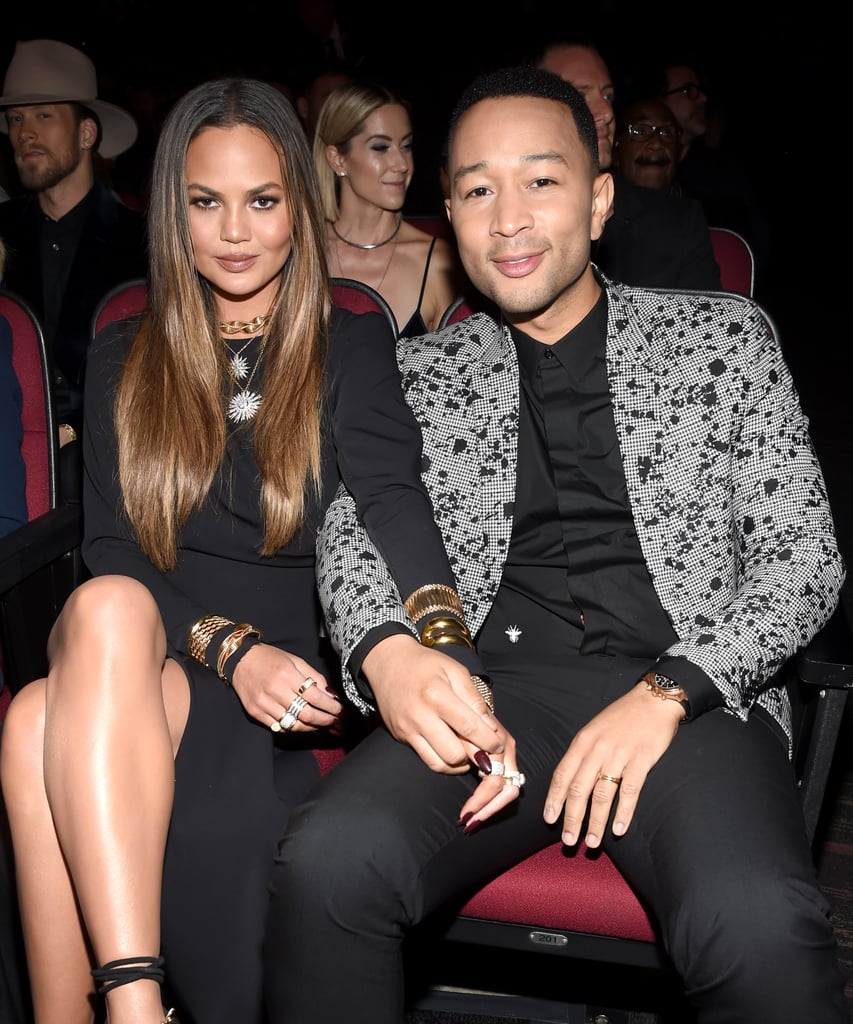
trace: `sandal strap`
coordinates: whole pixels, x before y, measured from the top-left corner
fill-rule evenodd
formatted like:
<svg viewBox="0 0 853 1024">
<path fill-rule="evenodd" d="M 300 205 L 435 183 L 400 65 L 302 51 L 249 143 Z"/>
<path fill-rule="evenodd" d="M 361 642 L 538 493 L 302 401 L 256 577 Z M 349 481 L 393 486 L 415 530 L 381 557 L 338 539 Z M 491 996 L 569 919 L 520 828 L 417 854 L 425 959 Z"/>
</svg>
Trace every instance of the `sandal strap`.
<svg viewBox="0 0 853 1024">
<path fill-rule="evenodd" d="M 99 983 L 98 994 L 103 995 L 117 987 L 144 979 L 153 980 L 161 985 L 165 977 L 164 965 L 165 957 L 140 956 L 120 959 L 109 962 L 91 972 L 95 981 Z"/>
</svg>

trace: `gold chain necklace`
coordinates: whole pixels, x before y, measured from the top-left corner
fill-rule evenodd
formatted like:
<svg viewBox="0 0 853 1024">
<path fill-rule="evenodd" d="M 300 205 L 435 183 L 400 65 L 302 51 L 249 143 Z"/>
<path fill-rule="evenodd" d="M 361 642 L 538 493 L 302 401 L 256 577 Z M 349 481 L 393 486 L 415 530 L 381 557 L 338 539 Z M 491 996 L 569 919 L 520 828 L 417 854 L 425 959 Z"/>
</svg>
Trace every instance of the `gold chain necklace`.
<svg viewBox="0 0 853 1024">
<path fill-rule="evenodd" d="M 272 314 L 269 313 L 260 315 L 249 321 L 244 321 L 236 320 L 228 322 L 219 322 L 219 329 L 223 334 L 230 335 L 238 333 L 247 332 L 253 334 L 263 328 L 271 318 Z"/>
</svg>

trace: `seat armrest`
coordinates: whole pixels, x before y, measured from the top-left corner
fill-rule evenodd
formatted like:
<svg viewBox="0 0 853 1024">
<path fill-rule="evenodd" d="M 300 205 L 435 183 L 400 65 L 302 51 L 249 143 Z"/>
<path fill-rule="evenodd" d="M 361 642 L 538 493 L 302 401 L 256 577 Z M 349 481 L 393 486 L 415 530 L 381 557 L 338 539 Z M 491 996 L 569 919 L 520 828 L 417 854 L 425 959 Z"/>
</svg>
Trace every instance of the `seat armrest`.
<svg viewBox="0 0 853 1024">
<path fill-rule="evenodd" d="M 819 688 L 844 689 L 853 689 L 853 636 L 845 607 L 840 604 L 826 624 L 815 636 L 810 643 L 800 650 L 796 656 L 797 674 L 802 682 Z"/>
<path fill-rule="evenodd" d="M 83 533 L 82 506 L 74 503 L 54 508 L 17 528 L 9 534 L 0 539 L 0 595 L 10 591 L 38 571 L 81 545 Z"/>
<path fill-rule="evenodd" d="M 47 641 L 54 622 L 70 593 L 87 575 L 82 561 L 83 513 L 80 504 L 67 504 L 50 510 L 17 528 L 0 540 L 0 647 L 5 683 L 13 694 L 29 681 L 43 676 L 47 669 Z"/>
<path fill-rule="evenodd" d="M 794 730 L 793 761 L 802 798 L 807 833 L 810 841 L 814 844 L 819 825 L 834 755 L 844 719 L 847 700 L 853 685 L 853 640 L 846 609 L 840 604 L 831 617 L 810 643 L 800 650 L 793 660 L 793 672 L 789 684 Z"/>
</svg>

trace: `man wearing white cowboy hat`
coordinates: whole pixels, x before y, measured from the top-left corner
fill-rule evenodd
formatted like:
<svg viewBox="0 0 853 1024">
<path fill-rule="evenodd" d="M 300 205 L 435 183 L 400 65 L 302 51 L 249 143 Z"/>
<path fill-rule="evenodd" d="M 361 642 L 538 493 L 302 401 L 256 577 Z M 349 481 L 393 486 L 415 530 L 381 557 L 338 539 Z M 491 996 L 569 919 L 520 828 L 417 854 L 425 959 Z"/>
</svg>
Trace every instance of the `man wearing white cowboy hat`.
<svg viewBox="0 0 853 1024">
<path fill-rule="evenodd" d="M 134 118 L 119 107 L 97 98 L 97 71 L 87 55 L 61 41 L 39 39 L 17 43 L 0 96 L 0 129 L 9 134 L 14 161 L 25 193 L 0 203 L 0 235 L 9 250 L 4 285 L 26 299 L 40 316 L 53 359 L 64 500 L 78 498 L 81 475 L 77 435 L 81 425 L 83 372 L 93 313 L 99 300 L 115 285 L 146 274 L 144 217 L 124 204 L 96 175 L 94 153 L 109 159 L 130 148 L 138 135 Z"/>
</svg>

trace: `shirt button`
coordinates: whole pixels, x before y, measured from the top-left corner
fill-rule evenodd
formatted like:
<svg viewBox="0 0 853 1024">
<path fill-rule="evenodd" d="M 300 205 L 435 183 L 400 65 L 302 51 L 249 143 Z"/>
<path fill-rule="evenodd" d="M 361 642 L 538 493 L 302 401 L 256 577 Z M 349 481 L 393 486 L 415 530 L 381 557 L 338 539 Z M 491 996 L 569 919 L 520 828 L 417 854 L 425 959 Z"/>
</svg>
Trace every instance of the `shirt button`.
<svg viewBox="0 0 853 1024">
<path fill-rule="evenodd" d="M 59 244 L 54 242 L 55 243 L 52 243 L 51 247 L 53 251 L 58 252 L 60 249 Z"/>
<path fill-rule="evenodd" d="M 555 358 L 553 353 L 550 348 L 545 350 L 545 358 L 550 360 L 551 359 Z"/>
</svg>

